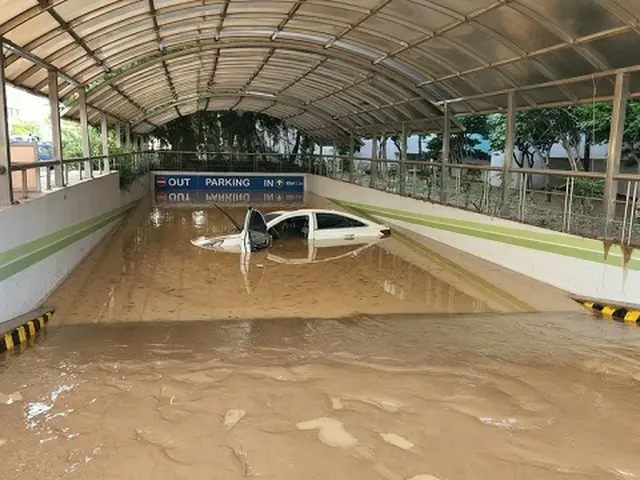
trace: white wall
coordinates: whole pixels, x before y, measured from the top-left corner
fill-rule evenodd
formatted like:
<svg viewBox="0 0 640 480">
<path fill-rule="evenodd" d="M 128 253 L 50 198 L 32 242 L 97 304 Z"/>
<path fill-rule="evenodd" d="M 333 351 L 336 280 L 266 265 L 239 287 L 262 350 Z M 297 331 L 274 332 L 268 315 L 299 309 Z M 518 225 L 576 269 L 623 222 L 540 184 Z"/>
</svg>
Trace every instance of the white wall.
<svg viewBox="0 0 640 480">
<path fill-rule="evenodd" d="M 306 189 L 316 194 L 332 199 L 347 201 L 369 206 L 396 210 L 394 217 L 401 216 L 404 211 L 407 219 L 390 218 L 383 212 L 373 213 L 378 217 L 494 263 L 552 285 L 576 296 L 601 300 L 617 304 L 640 304 L 640 271 L 632 268 L 628 269 L 609 264 L 604 259 L 604 248 L 601 242 L 582 238 L 427 202 L 399 196 L 309 174 Z M 507 240 L 498 241 L 479 237 L 475 235 L 455 232 L 442 227 L 446 224 L 463 226 L 468 231 L 496 232 L 500 229 L 508 229 Z M 603 261 L 590 261 L 567 254 L 552 253 L 539 248 L 560 245 L 567 245 L 567 250 L 578 255 L 587 253 Z M 623 255 L 620 247 L 614 246 L 609 253 L 608 259 L 621 259 Z M 429 227 L 415 222 L 416 214 L 429 219 Z M 536 244 L 538 248 L 523 247 L 517 244 L 520 239 Z M 636 266 L 640 257 L 637 253 L 631 257 Z"/>
<path fill-rule="evenodd" d="M 363 144 L 360 150 L 353 155 L 357 159 L 361 158 L 368 159 L 372 157 L 372 139 L 361 139 Z M 407 137 L 407 150 L 409 154 L 416 154 L 420 152 L 419 143 L 420 135 L 411 135 Z M 396 147 L 394 142 L 389 138 L 386 145 L 387 157 L 388 160 L 394 160 L 400 158 L 399 150 Z M 333 155 L 333 146 L 324 146 L 323 151 L 324 155 Z M 424 153 L 429 137 L 427 136 L 423 136 L 422 141 L 422 150 Z M 316 154 L 320 154 L 320 147 L 316 146 L 314 150 Z M 379 139 L 378 147 L 379 149 L 382 142 Z"/>
<path fill-rule="evenodd" d="M 0 286 L 0 323 L 37 308 L 45 297 L 60 283 L 120 219 L 125 207 L 149 192 L 149 177 L 145 176 L 124 192 L 120 191 L 118 173 L 113 173 L 54 191 L 20 205 L 11 206 L 0 210 L 0 262 Z M 10 276 L 11 271 L 36 260 L 38 261 Z M 55 252 L 57 246 L 63 248 Z"/>
</svg>

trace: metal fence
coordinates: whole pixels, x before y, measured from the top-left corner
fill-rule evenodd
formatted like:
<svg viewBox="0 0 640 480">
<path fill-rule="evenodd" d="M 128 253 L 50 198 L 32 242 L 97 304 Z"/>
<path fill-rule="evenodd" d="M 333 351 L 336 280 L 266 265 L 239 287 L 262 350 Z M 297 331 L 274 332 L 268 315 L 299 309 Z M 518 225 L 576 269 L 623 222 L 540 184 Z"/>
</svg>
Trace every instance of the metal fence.
<svg viewBox="0 0 640 480">
<path fill-rule="evenodd" d="M 591 238 L 604 239 L 605 211 L 604 185 L 605 173 L 521 168 L 510 168 L 507 192 L 503 191 L 503 168 L 484 165 L 449 163 L 434 161 L 406 161 L 403 166 L 399 160 L 379 160 L 367 158 L 354 158 L 344 155 L 300 155 L 205 152 L 201 153 L 160 151 L 155 153 L 157 159 L 154 163 L 168 170 L 258 172 L 306 172 L 389 192 L 553 230 Z M 635 246 L 640 244 L 640 205 L 638 201 L 640 174 L 618 174 L 613 177 L 621 185 L 620 194 L 615 201 L 615 215 L 611 222 L 607 241 Z"/>
<path fill-rule="evenodd" d="M 151 162 L 155 157 L 154 152 L 135 152 L 88 158 L 72 158 L 61 161 L 43 161 L 12 164 L 11 169 L 13 180 L 14 199 L 18 201 L 38 196 L 45 192 L 71 185 L 93 178 L 107 174 L 115 170 L 120 172 L 120 185 L 125 187 L 138 177 L 152 168 Z"/>
<path fill-rule="evenodd" d="M 308 172 L 309 166 L 314 159 L 312 155 L 295 154 L 261 153 L 215 152 L 162 151 L 148 152 L 153 158 L 152 162 L 155 167 L 165 170 L 170 170 L 204 172 L 265 172 L 281 173 Z"/>
<path fill-rule="evenodd" d="M 380 160 L 357 158 L 352 166 L 348 158 L 316 157 L 311 172 L 317 174 L 375 189 L 463 209 L 491 216 L 515 221 L 551 230 L 604 240 L 606 215 L 604 191 L 605 173 L 521 168 L 511 168 L 509 172 L 506 193 L 503 189 L 504 168 L 485 165 L 444 163 L 436 161 L 406 161 L 404 167 L 398 160 Z M 619 193 L 614 201 L 615 209 L 606 241 L 634 247 L 640 245 L 640 203 L 638 199 L 640 174 L 616 174 L 613 178 L 619 185 Z"/>
<path fill-rule="evenodd" d="M 71 184 L 115 170 L 119 171 L 123 188 L 140 175 L 153 169 L 178 171 L 217 172 L 311 173 L 379 190 L 446 205 L 557 231 L 593 238 L 604 239 L 606 204 L 604 194 L 605 173 L 519 168 L 512 168 L 508 175 L 508 189 L 503 190 L 503 167 L 428 161 L 413 161 L 381 160 L 335 155 L 216 152 L 148 151 L 86 159 L 82 158 L 63 160 L 63 175 L 55 172 L 60 162 L 42 162 L 13 165 L 12 172 L 21 171 L 22 184 L 13 186 L 25 198 L 29 196 L 27 171 L 37 169 L 45 190 Z M 640 246 L 640 203 L 638 199 L 640 174 L 618 174 L 613 177 L 620 185 L 607 241 L 628 246 Z"/>
</svg>

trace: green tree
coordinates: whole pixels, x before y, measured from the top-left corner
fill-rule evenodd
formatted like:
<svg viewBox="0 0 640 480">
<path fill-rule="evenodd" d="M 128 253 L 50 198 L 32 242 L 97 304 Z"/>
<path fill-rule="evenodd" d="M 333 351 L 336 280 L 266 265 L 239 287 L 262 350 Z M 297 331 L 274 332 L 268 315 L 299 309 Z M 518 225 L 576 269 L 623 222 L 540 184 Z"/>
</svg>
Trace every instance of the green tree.
<svg viewBox="0 0 640 480">
<path fill-rule="evenodd" d="M 456 132 L 451 135 L 450 142 L 450 158 L 455 163 L 463 163 L 469 159 L 488 159 L 487 153 L 478 148 L 481 142 L 478 137 L 489 137 L 491 128 L 488 116 L 463 116 L 458 118 L 459 123 L 461 123 L 465 129 L 464 131 Z M 442 133 L 433 137 L 427 142 L 426 149 L 426 155 L 430 158 L 436 159 L 440 157 L 442 151 L 443 141 Z M 397 138 L 393 136 L 393 140 L 398 148 Z"/>
<path fill-rule="evenodd" d="M 189 116 L 180 117 L 157 128 L 152 134 L 161 141 L 162 145 L 180 151 L 192 151 L 203 150 L 211 152 L 225 152 L 235 154 L 247 152 L 254 153 L 262 153 L 265 160 L 267 153 L 279 153 L 283 150 L 287 153 L 289 162 L 294 162 L 299 154 L 310 154 L 313 143 L 312 139 L 302 132 L 285 124 L 282 120 L 256 112 L 234 111 L 202 111 Z"/>
<path fill-rule="evenodd" d="M 514 161 L 522 168 L 527 161 L 529 167 L 533 167 L 535 154 L 539 155 L 544 165 L 548 167 L 550 151 L 554 143 L 559 142 L 565 149 L 572 170 L 582 170 L 583 166 L 580 160 L 580 147 L 583 130 L 583 114 L 581 107 L 572 106 L 568 107 L 519 111 L 516 117 L 516 129 L 514 142 L 519 154 L 514 153 Z M 506 130 L 506 119 L 504 115 L 496 115 L 492 117 L 490 137 L 492 148 L 500 150 L 504 149 Z"/>
<path fill-rule="evenodd" d="M 539 154 L 544 166 L 548 168 L 550 152 L 552 146 L 556 140 L 544 115 L 535 110 L 519 111 L 516 117 L 516 129 L 514 143 L 515 149 L 512 160 L 521 168 L 527 167 L 531 169 L 534 165 L 535 154 Z M 489 136 L 491 148 L 495 150 L 504 150 L 506 135 L 506 117 L 502 114 L 495 114 L 489 118 Z"/>
<path fill-rule="evenodd" d="M 612 114 L 612 103 L 597 103 L 581 106 L 581 121 L 583 130 L 589 143 L 599 144 L 608 142 L 610 133 L 611 120 Z M 622 161 L 627 165 L 638 165 L 640 158 L 640 101 L 633 100 L 628 102 L 626 113 L 623 137 L 623 152 Z"/>
<path fill-rule="evenodd" d="M 82 132 L 80 123 L 72 120 L 61 120 L 62 149 L 64 158 L 83 158 L 82 137 Z M 92 157 L 97 157 L 102 156 L 102 140 L 100 127 L 89 125 L 89 137 L 90 153 Z M 115 132 L 111 129 L 108 136 L 109 150 L 110 154 L 114 154 L 124 150 L 116 148 Z"/>
<path fill-rule="evenodd" d="M 41 128 L 39 124 L 35 122 L 31 121 L 18 120 L 12 123 L 10 129 L 10 136 L 25 136 L 32 135 L 36 136 L 41 137 Z"/>
</svg>

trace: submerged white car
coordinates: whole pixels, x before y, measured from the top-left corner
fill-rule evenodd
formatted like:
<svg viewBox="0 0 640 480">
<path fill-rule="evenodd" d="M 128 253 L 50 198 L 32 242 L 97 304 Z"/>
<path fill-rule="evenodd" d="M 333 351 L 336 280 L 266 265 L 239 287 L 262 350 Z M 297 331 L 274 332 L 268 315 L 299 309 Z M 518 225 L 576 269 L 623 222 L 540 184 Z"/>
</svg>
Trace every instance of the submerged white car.
<svg viewBox="0 0 640 480">
<path fill-rule="evenodd" d="M 212 237 L 201 237 L 191 240 L 192 244 L 199 247 L 216 251 L 237 253 L 258 251 L 270 247 L 273 241 L 295 238 L 303 239 L 320 247 L 324 242 L 329 245 L 346 244 L 360 244 L 372 242 L 389 236 L 392 232 L 388 226 L 375 223 L 353 215 L 335 210 L 309 209 L 270 212 L 264 215 L 257 210 L 249 208 L 243 226 L 238 225 L 232 218 L 227 215 L 240 231 L 234 234 Z"/>
</svg>

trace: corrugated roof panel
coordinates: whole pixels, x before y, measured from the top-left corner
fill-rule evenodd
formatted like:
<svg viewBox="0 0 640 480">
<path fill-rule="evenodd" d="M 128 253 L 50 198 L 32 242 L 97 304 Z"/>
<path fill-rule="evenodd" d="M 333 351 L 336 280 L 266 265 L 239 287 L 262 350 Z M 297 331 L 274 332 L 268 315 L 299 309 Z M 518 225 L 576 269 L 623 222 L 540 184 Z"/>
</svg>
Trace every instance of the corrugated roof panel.
<svg viewBox="0 0 640 480">
<path fill-rule="evenodd" d="M 589 89 L 582 76 L 604 72 L 612 76 L 617 68 L 640 68 L 640 0 L 611 1 L 587 0 L 555 1 L 513 0 L 506 2 L 491 0 L 351 0 L 329 0 L 299 3 L 293 0 L 230 0 L 226 2 L 204 2 L 189 0 L 133 0 L 59 1 L 42 10 L 36 0 L 0 0 L 0 28 L 21 58 L 7 55 L 7 79 L 43 94 L 47 93 L 46 71 L 51 65 L 60 69 L 62 93 L 70 100 L 72 82 L 90 83 L 89 104 L 117 116 L 139 115 L 153 112 L 153 108 L 208 89 L 245 95 L 251 90 L 270 93 L 314 108 L 304 115 L 325 112 L 347 116 L 339 120 L 342 129 L 353 127 L 355 116 L 367 129 L 378 120 L 394 122 L 407 117 L 430 125 L 439 125 L 442 102 L 454 100 L 453 112 L 498 111 L 505 106 L 505 89 L 528 89 L 517 96 L 527 106 L 589 100 Z M 143 109 L 137 108 L 101 82 L 105 79 Z M 165 59 L 174 89 L 170 88 L 160 59 Z M 262 102 L 245 99 L 240 103 L 248 108 Z M 632 82 L 632 94 L 640 96 L 640 84 Z M 154 68 L 139 70 L 147 61 Z M 548 81 L 563 83 L 549 87 Z"/>
</svg>

